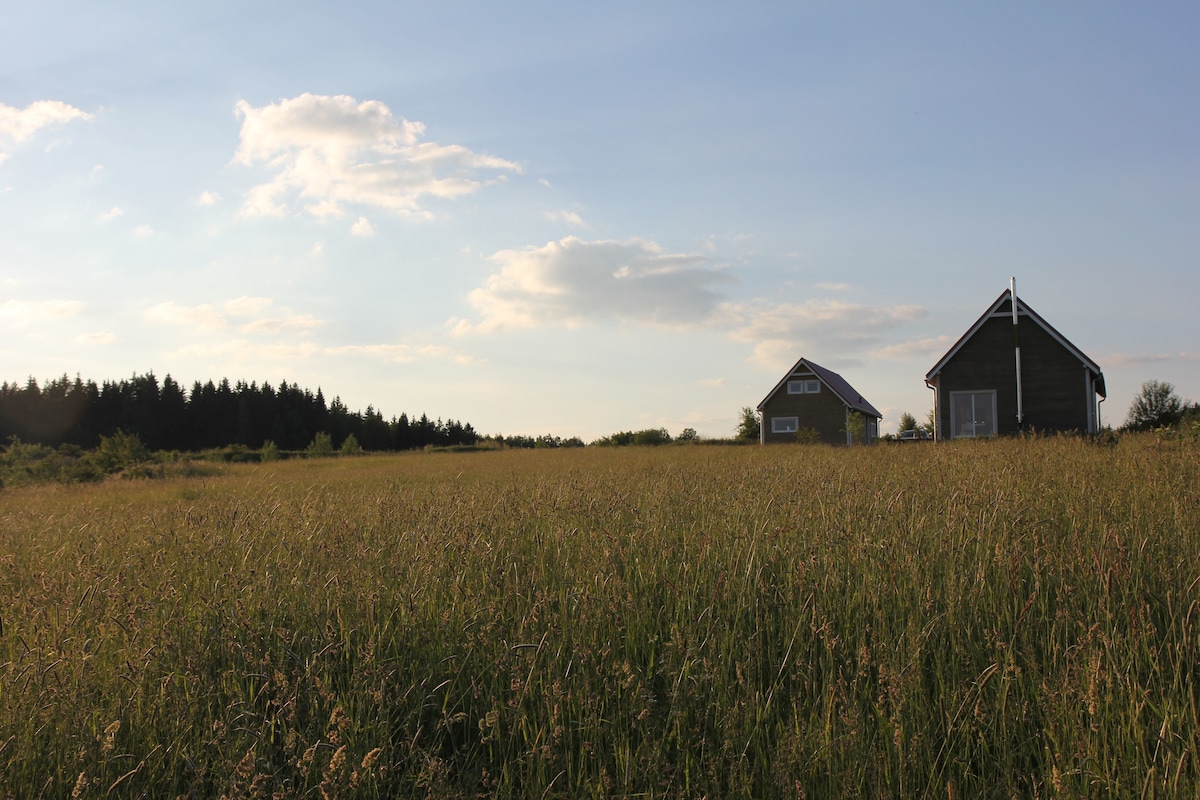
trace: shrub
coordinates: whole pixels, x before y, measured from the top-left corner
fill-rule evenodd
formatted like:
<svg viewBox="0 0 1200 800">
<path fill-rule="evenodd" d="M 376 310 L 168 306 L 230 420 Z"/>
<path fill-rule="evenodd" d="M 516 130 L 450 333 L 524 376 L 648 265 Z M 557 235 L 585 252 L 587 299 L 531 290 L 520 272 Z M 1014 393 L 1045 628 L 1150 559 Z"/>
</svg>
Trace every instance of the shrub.
<svg viewBox="0 0 1200 800">
<path fill-rule="evenodd" d="M 332 445 L 330 434 L 323 432 L 318 432 L 306 449 L 304 454 L 308 457 L 325 457 L 332 456 L 334 451 Z"/>
</svg>

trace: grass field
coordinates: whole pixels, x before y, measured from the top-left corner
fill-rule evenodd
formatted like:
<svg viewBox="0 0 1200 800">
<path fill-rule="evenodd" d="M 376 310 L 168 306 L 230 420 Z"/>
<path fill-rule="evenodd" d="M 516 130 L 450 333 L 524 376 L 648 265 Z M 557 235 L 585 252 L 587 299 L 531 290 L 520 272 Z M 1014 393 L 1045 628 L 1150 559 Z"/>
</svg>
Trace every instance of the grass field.
<svg viewBox="0 0 1200 800">
<path fill-rule="evenodd" d="M 206 477 L 0 489 L 0 791 L 12 797 L 1093 797 L 1196 797 L 1200 790 L 1200 452 L 1188 443 L 1127 437 L 1114 447 L 1061 439 L 835 449 L 818 446 L 637 448 L 439 453 L 232 465 Z"/>
</svg>

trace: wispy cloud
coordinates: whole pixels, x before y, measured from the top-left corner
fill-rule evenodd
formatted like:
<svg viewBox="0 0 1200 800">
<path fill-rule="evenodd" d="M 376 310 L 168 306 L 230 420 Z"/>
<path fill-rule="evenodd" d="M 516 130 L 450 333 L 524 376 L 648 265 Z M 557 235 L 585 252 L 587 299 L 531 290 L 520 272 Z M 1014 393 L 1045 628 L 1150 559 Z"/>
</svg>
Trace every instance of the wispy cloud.
<svg viewBox="0 0 1200 800">
<path fill-rule="evenodd" d="M 577 213 L 566 210 L 561 210 L 557 211 L 547 211 L 542 214 L 547 220 L 558 223 L 564 224 L 570 227 L 580 228 L 585 227 L 584 221 Z"/>
<path fill-rule="evenodd" d="M 235 327 L 239 332 L 272 334 L 310 330 L 323 326 L 323 321 L 306 314 L 297 314 L 286 308 L 280 308 L 277 313 L 272 314 L 273 301 L 268 298 L 243 296 L 225 302 L 218 306 L 207 304 L 185 306 L 173 301 L 167 301 L 146 309 L 143 315 L 146 320 L 153 323 L 192 328 L 201 333 L 207 333 Z"/>
<path fill-rule="evenodd" d="M 74 340 L 76 344 L 91 346 L 98 346 L 110 344 L 116 341 L 116 335 L 110 332 L 94 332 L 79 335 Z"/>
<path fill-rule="evenodd" d="M 113 207 L 113 208 L 99 216 L 99 220 L 104 221 L 108 221 L 124 215 L 124 210 L 118 207 Z"/>
<path fill-rule="evenodd" d="M 450 362 L 466 365 L 479 363 L 478 359 L 450 348 L 437 345 L 384 344 L 328 346 L 309 340 L 264 342 L 245 339 L 230 339 L 216 342 L 193 343 L 169 353 L 171 357 L 190 356 L 194 357 L 250 360 L 295 361 L 318 358 L 344 359 L 357 356 L 388 363 L 412 363 L 421 361 Z"/>
<path fill-rule="evenodd" d="M 34 102 L 22 109 L 13 107 L 0 103 L 0 164 L 10 155 L 9 148 L 22 144 L 44 129 L 64 124 L 74 120 L 91 120 L 93 115 L 61 101 L 43 100 Z"/>
<path fill-rule="evenodd" d="M 275 173 L 273 178 L 247 192 L 242 212 L 249 216 L 284 216 L 297 204 L 316 216 L 340 216 L 348 204 L 374 207 L 405 215 L 428 216 L 423 204 L 425 198 L 451 199 L 476 191 L 483 183 L 478 174 L 521 172 L 516 162 L 474 152 L 463 146 L 421 142 L 425 125 L 394 116 L 382 101 L 360 101 L 348 96 L 321 96 L 308 93 L 258 108 L 240 101 L 235 108 L 243 121 L 235 162 L 249 166 L 262 164 Z"/>
<path fill-rule="evenodd" d="M 1200 352 L 1181 351 L 1174 353 L 1144 353 L 1140 354 L 1120 353 L 1109 354 L 1100 359 L 1103 366 L 1124 367 L 1137 366 L 1175 361 L 1182 361 L 1187 362 L 1200 360 Z"/>
<path fill-rule="evenodd" d="M 82 302 L 73 300 L 50 300 L 42 301 L 8 300 L 0 305 L 0 320 L 4 320 L 14 327 L 25 327 L 29 325 L 75 316 L 83 307 Z"/>
<path fill-rule="evenodd" d="M 773 368 L 785 367 L 801 355 L 822 352 L 821 358 L 860 355 L 869 350 L 888 332 L 925 315 L 925 310 L 919 306 L 872 306 L 833 300 L 814 300 L 800 304 L 758 301 L 725 304 L 721 310 L 722 321 L 729 326 L 732 338 L 755 346 L 751 361 Z"/>
<path fill-rule="evenodd" d="M 711 316 L 721 297 L 709 287 L 728 279 L 703 255 L 665 253 L 656 243 L 642 240 L 618 241 L 585 241 L 572 236 L 538 247 L 500 251 L 490 258 L 500 268 L 468 296 L 482 318 L 477 325 L 458 323 L 457 332 L 538 327 L 544 325 L 578 326 L 584 323 L 610 320 L 669 326 L 691 325 Z"/>
<path fill-rule="evenodd" d="M 899 342 L 872 350 L 870 355 L 875 358 L 893 360 L 919 358 L 938 359 L 948 351 L 957 340 L 953 336 L 944 335 L 936 337 L 925 338 Z M 930 367 L 934 365 L 931 359 Z"/>
</svg>

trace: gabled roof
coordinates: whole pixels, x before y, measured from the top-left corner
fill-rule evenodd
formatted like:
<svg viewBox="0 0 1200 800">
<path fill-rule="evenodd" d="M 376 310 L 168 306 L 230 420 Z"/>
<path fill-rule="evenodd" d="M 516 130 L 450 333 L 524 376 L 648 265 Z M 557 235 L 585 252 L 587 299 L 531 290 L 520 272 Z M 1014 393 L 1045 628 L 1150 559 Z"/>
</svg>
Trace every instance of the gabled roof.
<svg viewBox="0 0 1200 800">
<path fill-rule="evenodd" d="M 997 299 L 936 364 L 926 375 L 926 381 L 930 382 L 989 319 L 999 316 L 1012 319 L 1011 291 L 1005 290 Z M 1020 297 L 1016 296 L 1018 315 L 1025 317 L 1039 326 L 1077 359 L 1097 376 L 1096 390 L 1102 397 L 1106 397 L 1103 375 L 1100 367 L 1025 303 Z"/>
<path fill-rule="evenodd" d="M 757 407 L 760 412 L 770 398 L 786 385 L 787 381 L 803 368 L 807 368 L 846 405 L 850 408 L 881 420 L 883 415 L 878 411 L 839 374 L 818 365 L 802 357 L 774 387 Z"/>
</svg>

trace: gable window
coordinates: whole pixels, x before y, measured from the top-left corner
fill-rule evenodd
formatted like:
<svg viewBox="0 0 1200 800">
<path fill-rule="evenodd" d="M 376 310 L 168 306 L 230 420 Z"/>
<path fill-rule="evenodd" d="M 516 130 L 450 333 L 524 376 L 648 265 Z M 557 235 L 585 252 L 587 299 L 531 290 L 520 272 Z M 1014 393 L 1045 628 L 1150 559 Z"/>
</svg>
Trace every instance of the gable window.
<svg viewBox="0 0 1200 800">
<path fill-rule="evenodd" d="M 791 417 L 774 417 L 771 421 L 771 430 L 773 434 L 781 434 L 796 433 L 798 430 L 798 417 L 793 416 Z"/>
<path fill-rule="evenodd" d="M 951 438 L 975 438 L 996 435 L 996 391 L 950 392 L 950 416 Z"/>
<path fill-rule="evenodd" d="M 787 392 L 789 395 L 802 394 L 815 394 L 820 392 L 820 381 L 816 379 L 798 379 L 794 380 L 789 380 L 787 384 Z"/>
</svg>

